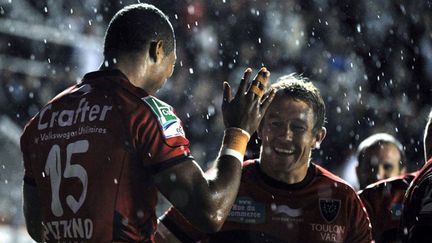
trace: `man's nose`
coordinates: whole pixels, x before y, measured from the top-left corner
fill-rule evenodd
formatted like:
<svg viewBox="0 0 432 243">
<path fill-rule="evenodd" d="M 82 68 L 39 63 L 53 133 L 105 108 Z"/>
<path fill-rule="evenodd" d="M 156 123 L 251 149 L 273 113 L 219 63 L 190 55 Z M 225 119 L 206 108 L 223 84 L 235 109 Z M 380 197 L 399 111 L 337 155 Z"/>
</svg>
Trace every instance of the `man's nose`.
<svg viewBox="0 0 432 243">
<path fill-rule="evenodd" d="M 289 127 L 285 127 L 284 132 L 284 139 L 288 141 L 292 141 L 293 137 L 293 132 Z"/>
<path fill-rule="evenodd" d="M 373 179 L 373 182 L 380 180 L 382 176 L 380 170 L 379 166 L 371 166 L 369 174 L 371 179 L 372 181 Z"/>
<path fill-rule="evenodd" d="M 378 180 L 386 179 L 387 177 L 386 178 L 386 173 L 383 165 L 380 164 L 377 169 L 376 175 Z"/>
</svg>

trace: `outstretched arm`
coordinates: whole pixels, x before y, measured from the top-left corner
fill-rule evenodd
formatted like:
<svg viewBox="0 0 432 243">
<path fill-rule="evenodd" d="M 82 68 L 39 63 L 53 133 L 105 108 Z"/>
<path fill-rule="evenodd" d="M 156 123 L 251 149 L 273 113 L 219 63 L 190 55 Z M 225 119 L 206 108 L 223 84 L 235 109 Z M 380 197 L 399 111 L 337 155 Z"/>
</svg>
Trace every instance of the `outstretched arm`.
<svg viewBox="0 0 432 243">
<path fill-rule="evenodd" d="M 248 85 L 252 70 L 247 69 L 235 97 L 231 97 L 231 89 L 228 83 L 224 82 L 224 99 L 222 107 L 226 129 L 220 153 L 210 173 L 204 173 L 195 161 L 189 160 L 166 169 L 155 176 L 155 181 L 161 193 L 196 227 L 205 232 L 213 232 L 219 230 L 227 216 L 236 197 L 240 181 L 243 158 L 249 137 L 257 128 L 265 112 L 274 96 L 274 91 L 263 97 L 263 87 L 268 81 L 270 74 L 267 69 L 262 68 L 251 85 Z"/>
</svg>

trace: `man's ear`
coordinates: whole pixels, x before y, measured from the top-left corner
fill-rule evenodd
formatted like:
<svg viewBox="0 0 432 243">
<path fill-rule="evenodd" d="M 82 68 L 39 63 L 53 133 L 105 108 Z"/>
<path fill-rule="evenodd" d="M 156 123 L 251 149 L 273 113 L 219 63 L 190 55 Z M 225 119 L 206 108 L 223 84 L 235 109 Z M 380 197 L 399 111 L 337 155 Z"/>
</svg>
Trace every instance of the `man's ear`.
<svg viewBox="0 0 432 243">
<path fill-rule="evenodd" d="M 164 42 L 161 40 L 157 40 L 159 41 L 153 41 L 150 43 L 149 50 L 149 56 L 151 60 L 155 63 L 156 63 L 160 62 L 163 58 L 164 52 Z"/>
<path fill-rule="evenodd" d="M 403 166 L 402 165 L 400 172 L 400 174 L 405 174 L 409 171 L 407 171 L 407 167 Z"/>
<path fill-rule="evenodd" d="M 321 127 L 321 128 L 317 133 L 315 136 L 315 141 L 314 148 L 319 148 L 319 147 L 321 143 L 324 139 L 326 135 L 327 131 L 326 133 L 326 129 L 325 127 Z"/>
</svg>

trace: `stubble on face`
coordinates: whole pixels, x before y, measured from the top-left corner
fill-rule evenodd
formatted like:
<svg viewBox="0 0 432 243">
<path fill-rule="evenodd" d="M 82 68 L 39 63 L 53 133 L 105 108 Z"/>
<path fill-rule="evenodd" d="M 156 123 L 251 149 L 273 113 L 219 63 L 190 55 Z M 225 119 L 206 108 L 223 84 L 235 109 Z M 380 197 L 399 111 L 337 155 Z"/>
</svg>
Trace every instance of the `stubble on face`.
<svg viewBox="0 0 432 243">
<path fill-rule="evenodd" d="M 282 181 L 288 182 L 296 182 L 303 179 L 306 174 L 309 164 L 310 154 L 316 139 L 313 130 L 315 122 L 314 116 L 312 108 L 306 102 L 285 97 L 277 97 L 271 105 L 264 119 L 261 131 L 261 135 L 263 140 L 261 158 L 262 167 L 269 176 Z"/>
</svg>

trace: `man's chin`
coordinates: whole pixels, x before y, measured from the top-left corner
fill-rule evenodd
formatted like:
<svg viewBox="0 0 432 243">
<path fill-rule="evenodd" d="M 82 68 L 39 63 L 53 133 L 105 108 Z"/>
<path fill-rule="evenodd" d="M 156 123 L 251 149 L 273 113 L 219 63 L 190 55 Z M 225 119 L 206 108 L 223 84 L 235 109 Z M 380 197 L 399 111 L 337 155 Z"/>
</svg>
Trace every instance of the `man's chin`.
<svg viewBox="0 0 432 243">
<path fill-rule="evenodd" d="M 294 159 L 290 158 L 285 158 L 285 156 L 282 160 L 281 157 L 277 156 L 275 156 L 273 157 L 274 163 L 276 166 L 282 170 L 290 170 L 294 167 L 295 167 L 297 163 L 296 162 Z"/>
</svg>

